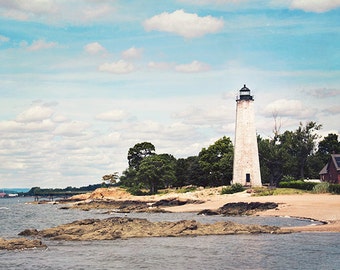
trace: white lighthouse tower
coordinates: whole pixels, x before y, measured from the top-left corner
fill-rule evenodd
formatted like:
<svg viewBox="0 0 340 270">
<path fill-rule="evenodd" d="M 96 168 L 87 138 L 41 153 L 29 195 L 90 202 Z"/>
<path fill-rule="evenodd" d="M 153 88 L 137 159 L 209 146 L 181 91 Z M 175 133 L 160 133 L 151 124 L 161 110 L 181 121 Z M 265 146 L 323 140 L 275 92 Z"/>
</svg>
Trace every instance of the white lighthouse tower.
<svg viewBox="0 0 340 270">
<path fill-rule="evenodd" d="M 235 145 L 234 150 L 233 177 L 233 184 L 238 183 L 245 185 L 254 187 L 258 186 L 262 186 L 261 179 L 259 160 L 257 140 L 254 118 L 254 113 L 253 104 L 254 100 L 250 93 L 250 89 L 245 86 L 239 90 L 239 95 L 236 100 L 237 103 L 236 112 Z"/>
</svg>

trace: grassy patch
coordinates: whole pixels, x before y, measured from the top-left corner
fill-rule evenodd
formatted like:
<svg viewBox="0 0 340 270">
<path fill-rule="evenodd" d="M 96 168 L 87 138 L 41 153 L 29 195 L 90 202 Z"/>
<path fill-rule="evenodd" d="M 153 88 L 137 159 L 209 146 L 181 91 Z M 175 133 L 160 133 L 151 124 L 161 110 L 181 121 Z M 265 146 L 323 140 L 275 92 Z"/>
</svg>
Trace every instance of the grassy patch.
<svg viewBox="0 0 340 270">
<path fill-rule="evenodd" d="M 281 195 L 291 195 L 307 193 L 305 191 L 297 189 L 289 188 L 281 188 L 269 189 L 265 187 L 260 187 L 262 188 L 255 188 L 254 187 L 252 196 L 262 196 Z"/>
<path fill-rule="evenodd" d="M 241 184 L 237 183 L 235 184 L 234 184 L 230 186 L 223 187 L 221 192 L 222 196 L 224 194 L 231 194 L 241 192 L 245 190 L 245 189 Z"/>
</svg>

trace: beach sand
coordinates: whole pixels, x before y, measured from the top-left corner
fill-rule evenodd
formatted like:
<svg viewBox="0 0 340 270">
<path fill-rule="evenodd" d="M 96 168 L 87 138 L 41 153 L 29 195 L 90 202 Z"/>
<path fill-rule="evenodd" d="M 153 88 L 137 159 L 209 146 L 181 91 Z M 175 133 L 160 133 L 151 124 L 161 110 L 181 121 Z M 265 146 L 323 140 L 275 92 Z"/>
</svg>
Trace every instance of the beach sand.
<svg viewBox="0 0 340 270">
<path fill-rule="evenodd" d="M 312 226 L 294 227 L 288 229 L 298 232 L 340 232 L 340 195 L 324 194 L 311 194 L 309 193 L 290 195 L 253 196 L 245 191 L 240 193 L 220 195 L 222 187 L 217 188 L 203 189 L 199 189 L 193 192 L 181 193 L 177 193 L 171 192 L 163 195 L 143 196 L 132 196 L 124 190 L 118 188 L 106 189 L 99 189 L 89 195 L 85 195 L 84 199 L 104 199 L 127 200 L 156 201 L 164 199 L 195 200 L 203 201 L 203 203 L 184 204 L 180 206 L 164 207 L 162 209 L 173 212 L 198 212 L 206 209 L 215 210 L 228 203 L 237 202 L 274 202 L 279 205 L 277 209 L 268 210 L 255 213 L 261 216 L 278 216 L 304 218 L 323 222 L 325 224 Z"/>
<path fill-rule="evenodd" d="M 326 224 L 320 225 L 288 228 L 294 231 L 315 232 L 340 232 L 340 195 L 324 194 L 312 194 L 290 195 L 264 196 L 258 197 L 252 196 L 246 192 L 229 195 L 222 195 L 206 196 L 206 202 L 202 204 L 188 204 L 181 206 L 169 207 L 165 209 L 174 212 L 194 212 L 206 209 L 215 210 L 227 203 L 236 202 L 274 202 L 279 204 L 278 208 L 257 213 L 257 215 L 264 216 L 285 216 L 303 218 L 315 220 L 322 222 Z"/>
</svg>

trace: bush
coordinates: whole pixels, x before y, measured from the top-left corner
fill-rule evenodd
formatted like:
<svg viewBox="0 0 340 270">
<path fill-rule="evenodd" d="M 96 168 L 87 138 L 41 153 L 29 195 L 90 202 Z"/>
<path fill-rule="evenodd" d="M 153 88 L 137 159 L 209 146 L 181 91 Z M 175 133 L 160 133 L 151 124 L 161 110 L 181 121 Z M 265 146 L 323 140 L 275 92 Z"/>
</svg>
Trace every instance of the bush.
<svg viewBox="0 0 340 270">
<path fill-rule="evenodd" d="M 330 184 L 329 187 L 329 192 L 336 194 L 340 194 L 340 184 Z"/>
<path fill-rule="evenodd" d="M 308 190 L 309 191 L 313 190 L 314 186 L 318 185 L 318 183 L 312 182 L 305 182 L 301 180 L 295 180 L 297 181 L 281 182 L 279 183 L 279 187 L 282 188 L 292 188 L 304 190 Z"/>
<path fill-rule="evenodd" d="M 235 184 L 230 185 L 232 186 L 223 187 L 221 192 L 222 196 L 224 194 L 231 194 L 244 191 L 245 189 L 242 185 L 242 184 L 237 183 Z"/>
<path fill-rule="evenodd" d="M 325 182 L 324 183 L 320 183 L 314 186 L 312 191 L 314 192 L 312 193 L 328 193 L 329 191 L 329 185 L 330 187 L 329 183 Z"/>
</svg>

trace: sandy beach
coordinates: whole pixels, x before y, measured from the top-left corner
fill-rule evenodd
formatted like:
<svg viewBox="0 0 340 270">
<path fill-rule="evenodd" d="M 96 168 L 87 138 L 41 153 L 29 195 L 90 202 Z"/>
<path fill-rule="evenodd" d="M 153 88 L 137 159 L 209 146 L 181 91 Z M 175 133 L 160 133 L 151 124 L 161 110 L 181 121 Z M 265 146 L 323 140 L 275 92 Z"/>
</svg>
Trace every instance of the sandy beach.
<svg viewBox="0 0 340 270">
<path fill-rule="evenodd" d="M 257 197 L 251 195 L 244 192 L 230 195 L 222 195 L 206 196 L 206 202 L 201 204 L 189 204 L 181 206 L 169 207 L 166 210 L 177 212 L 199 211 L 205 209 L 216 209 L 227 203 L 234 202 L 274 202 L 279 204 L 278 209 L 268 210 L 262 212 L 258 212 L 257 215 L 266 216 L 285 216 L 303 218 L 321 221 L 326 224 L 320 225 L 289 228 L 295 231 L 302 231 L 306 232 L 311 231 L 316 232 L 316 231 L 320 232 L 324 231 L 329 232 L 340 232 L 340 195 L 324 194 L 312 194 L 290 195 L 267 196 Z"/>
<path fill-rule="evenodd" d="M 133 196 L 118 188 L 108 189 L 100 189 L 88 195 L 83 199 L 103 199 L 126 200 L 157 201 L 164 199 L 174 198 L 180 200 L 198 200 L 204 203 L 185 204 L 180 206 L 163 207 L 165 210 L 173 212 L 198 212 L 206 209 L 215 210 L 228 203 L 239 202 L 274 202 L 278 204 L 278 208 L 257 213 L 257 215 L 266 216 L 278 216 L 304 218 L 323 222 L 324 224 L 320 225 L 288 228 L 297 232 L 340 232 L 340 196 L 331 194 L 312 194 L 308 193 L 293 195 L 252 196 L 250 193 L 244 192 L 232 194 L 220 195 L 221 188 L 201 189 L 193 192 L 181 193 L 177 193 L 171 192 L 163 195 L 143 196 Z"/>
</svg>

